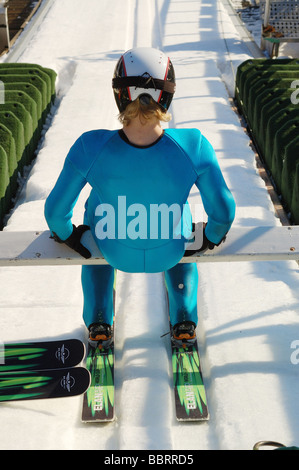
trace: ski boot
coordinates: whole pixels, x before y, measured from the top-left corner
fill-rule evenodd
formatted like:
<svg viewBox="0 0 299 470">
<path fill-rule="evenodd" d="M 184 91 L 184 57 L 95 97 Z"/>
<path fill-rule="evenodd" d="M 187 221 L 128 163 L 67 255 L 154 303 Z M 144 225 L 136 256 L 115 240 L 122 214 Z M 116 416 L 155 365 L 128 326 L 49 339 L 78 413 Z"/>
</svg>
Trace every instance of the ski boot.
<svg viewBox="0 0 299 470">
<path fill-rule="evenodd" d="M 171 339 L 175 347 L 182 348 L 187 348 L 193 345 L 196 341 L 196 324 L 191 321 L 186 321 L 175 324 L 171 329 Z"/>
<path fill-rule="evenodd" d="M 104 323 L 94 323 L 89 326 L 89 337 L 88 341 L 90 346 L 94 348 L 105 349 L 109 348 L 113 341 L 113 334 L 111 325 Z"/>
</svg>

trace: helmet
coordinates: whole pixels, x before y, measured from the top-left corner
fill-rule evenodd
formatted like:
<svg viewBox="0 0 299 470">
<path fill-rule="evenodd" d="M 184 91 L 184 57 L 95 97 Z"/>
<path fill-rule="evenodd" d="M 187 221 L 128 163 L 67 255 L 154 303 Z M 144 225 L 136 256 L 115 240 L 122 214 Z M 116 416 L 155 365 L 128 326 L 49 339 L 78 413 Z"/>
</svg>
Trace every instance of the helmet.
<svg viewBox="0 0 299 470">
<path fill-rule="evenodd" d="M 153 48 L 145 47 L 132 49 L 124 53 L 120 58 L 115 68 L 112 85 L 117 106 L 120 112 L 123 112 L 129 103 L 141 96 L 150 96 L 166 112 L 170 106 L 175 90 L 175 75 L 173 66 L 169 58 L 161 51 Z"/>
</svg>

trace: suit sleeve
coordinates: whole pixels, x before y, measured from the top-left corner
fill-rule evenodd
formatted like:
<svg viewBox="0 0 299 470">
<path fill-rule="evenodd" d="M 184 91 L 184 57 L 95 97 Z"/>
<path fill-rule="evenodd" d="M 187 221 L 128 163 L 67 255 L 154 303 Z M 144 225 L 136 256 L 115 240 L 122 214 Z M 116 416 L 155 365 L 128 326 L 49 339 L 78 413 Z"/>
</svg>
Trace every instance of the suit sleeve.
<svg viewBox="0 0 299 470">
<path fill-rule="evenodd" d="M 81 158 L 84 158 L 84 150 L 81 142 L 78 140 L 71 149 L 65 161 L 63 168 L 55 185 L 48 197 L 45 204 L 45 217 L 48 225 L 52 233 L 55 232 L 60 239 L 64 241 L 72 234 L 73 228 L 72 222 L 73 210 L 81 191 L 87 182 L 85 177 L 71 161 L 72 155 L 82 152 Z"/>
<path fill-rule="evenodd" d="M 196 184 L 201 194 L 202 201 L 206 212 L 208 216 L 208 222 L 205 231 L 207 238 L 213 243 L 218 244 L 223 238 L 229 230 L 235 217 L 235 201 L 230 191 L 227 186 L 223 176 L 214 150 L 212 146 L 204 136 L 202 136 L 200 155 L 200 167 Z"/>
</svg>

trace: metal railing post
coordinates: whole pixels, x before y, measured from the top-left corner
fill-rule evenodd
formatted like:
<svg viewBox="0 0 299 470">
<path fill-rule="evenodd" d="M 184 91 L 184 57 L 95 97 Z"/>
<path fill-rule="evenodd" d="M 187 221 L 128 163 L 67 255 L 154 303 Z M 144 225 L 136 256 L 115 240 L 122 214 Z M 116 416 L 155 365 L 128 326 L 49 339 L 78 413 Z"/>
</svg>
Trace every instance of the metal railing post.
<svg viewBox="0 0 299 470">
<path fill-rule="evenodd" d="M 0 50 L 2 50 L 9 49 L 10 45 L 9 28 L 8 21 L 7 4 L 6 0 L 0 0 Z"/>
</svg>

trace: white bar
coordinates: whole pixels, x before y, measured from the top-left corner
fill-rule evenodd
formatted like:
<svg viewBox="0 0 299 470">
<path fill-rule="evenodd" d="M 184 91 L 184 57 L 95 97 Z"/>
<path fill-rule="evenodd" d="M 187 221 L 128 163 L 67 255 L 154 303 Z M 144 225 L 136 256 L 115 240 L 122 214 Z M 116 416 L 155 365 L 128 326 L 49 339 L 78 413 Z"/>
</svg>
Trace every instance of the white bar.
<svg viewBox="0 0 299 470">
<path fill-rule="evenodd" d="M 231 229 L 225 242 L 213 250 L 209 250 L 205 253 L 190 257 L 184 257 L 180 262 L 222 262 L 255 261 L 294 260 L 299 260 L 299 226 L 262 226 L 260 227 L 236 227 Z M 38 232 L 25 232 L 4 231 L 0 233 L 0 266 L 32 266 L 61 265 L 82 265 L 107 264 L 97 247 L 90 231 L 86 232 L 82 238 L 82 243 L 92 252 L 92 258 L 87 260 L 63 244 L 56 243 L 50 236 L 50 231 Z"/>
</svg>

